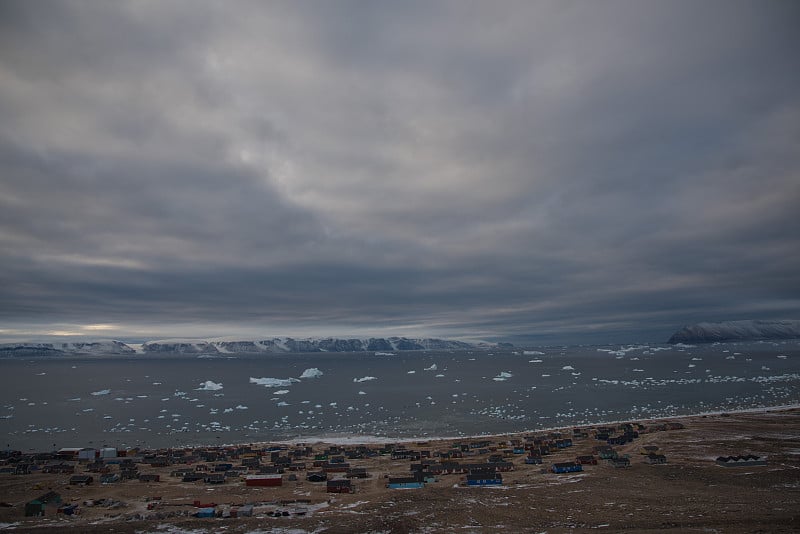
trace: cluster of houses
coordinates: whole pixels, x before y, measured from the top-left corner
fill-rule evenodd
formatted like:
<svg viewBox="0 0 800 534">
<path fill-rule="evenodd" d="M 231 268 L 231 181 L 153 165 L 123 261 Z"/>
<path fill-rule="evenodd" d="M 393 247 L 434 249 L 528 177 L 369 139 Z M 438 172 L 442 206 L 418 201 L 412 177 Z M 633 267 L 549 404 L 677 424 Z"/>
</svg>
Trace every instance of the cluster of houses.
<svg viewBox="0 0 800 534">
<path fill-rule="evenodd" d="M 278 487 L 304 478 L 307 482 L 324 484 L 327 493 L 351 493 L 356 490 L 355 481 L 373 476 L 366 469 L 352 463 L 375 457 L 390 457 L 393 467 L 408 461 L 408 469 L 404 474 L 386 475 L 386 487 L 390 489 L 420 489 L 444 476 L 456 475 L 464 486 L 494 486 L 503 484 L 503 474 L 513 471 L 518 466 L 543 464 L 548 456 L 558 454 L 558 461 L 550 462 L 549 471 L 556 474 L 580 472 L 587 466 L 597 465 L 599 460 L 606 460 L 614 467 L 630 467 L 630 456 L 618 454 L 615 448 L 633 442 L 645 428 L 641 425 L 625 424 L 617 426 L 548 433 L 501 441 L 477 440 L 453 444 L 446 448 L 432 450 L 427 443 L 345 447 L 333 445 L 318 449 L 302 444 L 294 446 L 264 446 L 248 445 L 148 450 L 104 448 L 65 448 L 51 453 L 31 454 L 10 451 L 0 454 L 0 473 L 21 474 L 36 472 L 68 474 L 70 485 L 111 484 L 134 480 L 147 483 L 162 483 L 166 473 L 184 483 L 199 483 L 211 485 L 237 483 L 256 488 Z M 252 514 L 252 507 L 243 506 L 221 509 L 217 505 L 205 506 L 198 501 L 194 504 L 198 517 L 243 517 Z M 69 513 L 52 494 L 46 494 L 29 502 L 24 509 L 27 516 L 43 515 L 46 506 L 58 505 L 61 512 Z M 599 443 L 592 448 L 592 454 L 579 455 L 572 461 L 564 461 L 563 457 L 576 440 L 593 439 Z M 646 464 L 666 463 L 666 458 L 655 446 L 644 446 L 640 450 Z M 757 457 L 731 457 L 724 464 L 759 461 Z M 660 430 L 680 428 L 676 423 L 666 423 Z"/>
<path fill-rule="evenodd" d="M 716 463 L 724 467 L 738 467 L 761 466 L 767 465 L 766 459 L 755 455 L 745 455 L 741 456 L 721 456 L 716 459 Z"/>
</svg>

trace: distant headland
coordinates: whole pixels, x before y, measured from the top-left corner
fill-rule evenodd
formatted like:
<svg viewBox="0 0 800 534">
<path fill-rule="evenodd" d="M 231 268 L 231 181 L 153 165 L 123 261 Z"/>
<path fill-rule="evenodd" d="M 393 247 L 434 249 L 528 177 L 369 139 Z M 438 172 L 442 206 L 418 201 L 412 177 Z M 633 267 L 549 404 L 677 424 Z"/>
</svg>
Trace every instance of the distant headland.
<svg viewBox="0 0 800 534">
<path fill-rule="evenodd" d="M 674 333 L 667 342 L 671 344 L 684 343 L 707 343 L 729 341 L 749 341 L 800 338 L 800 320 L 776 320 L 772 321 L 756 320 L 743 320 L 714 323 L 704 322 L 686 326 Z"/>
</svg>

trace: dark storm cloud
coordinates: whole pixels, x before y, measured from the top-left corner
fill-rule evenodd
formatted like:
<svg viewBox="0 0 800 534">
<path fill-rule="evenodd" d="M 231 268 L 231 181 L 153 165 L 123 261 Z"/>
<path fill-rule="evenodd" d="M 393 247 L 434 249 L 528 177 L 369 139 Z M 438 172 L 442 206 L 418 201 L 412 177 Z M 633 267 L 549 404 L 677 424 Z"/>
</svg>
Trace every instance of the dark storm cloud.
<svg viewBox="0 0 800 534">
<path fill-rule="evenodd" d="M 665 338 L 682 323 L 704 320 L 793 317 L 800 311 L 800 253 L 796 207 L 800 198 L 800 74 L 795 67 L 800 11 L 793 3 L 715 2 L 500 3 L 187 3 L 3 2 L 0 23 L 0 311 L 5 337 L 64 329 L 86 334 L 85 325 L 114 323 L 113 335 L 220 335 L 237 332 L 348 334 L 368 332 L 569 340 Z"/>
</svg>

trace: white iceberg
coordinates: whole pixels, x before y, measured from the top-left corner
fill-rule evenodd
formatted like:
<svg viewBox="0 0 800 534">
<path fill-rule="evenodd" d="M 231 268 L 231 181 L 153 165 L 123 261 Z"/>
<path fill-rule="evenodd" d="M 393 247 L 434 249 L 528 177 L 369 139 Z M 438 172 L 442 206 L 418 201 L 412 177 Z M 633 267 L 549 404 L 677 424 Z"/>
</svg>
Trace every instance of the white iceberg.
<svg viewBox="0 0 800 534">
<path fill-rule="evenodd" d="M 436 371 L 438 368 L 436 364 L 435 363 L 430 366 L 430 367 L 422 369 L 425 371 Z"/>
<path fill-rule="evenodd" d="M 318 378 L 323 376 L 323 372 L 316 368 L 307 368 L 300 376 L 301 379 L 314 378 Z"/>
<path fill-rule="evenodd" d="M 266 387 L 286 387 L 290 386 L 294 383 L 300 382 L 299 380 L 294 378 L 282 379 L 268 377 L 260 378 L 256 378 L 250 377 L 248 382 Z"/>
<path fill-rule="evenodd" d="M 362 383 L 368 381 L 377 380 L 377 377 L 371 376 L 364 376 L 366 377 L 359 378 L 355 378 L 354 377 L 353 382 L 358 383 Z"/>
<path fill-rule="evenodd" d="M 210 380 L 208 380 L 200 384 L 200 386 L 195 390 L 204 391 L 217 391 L 224 388 L 222 383 L 216 383 Z"/>
</svg>

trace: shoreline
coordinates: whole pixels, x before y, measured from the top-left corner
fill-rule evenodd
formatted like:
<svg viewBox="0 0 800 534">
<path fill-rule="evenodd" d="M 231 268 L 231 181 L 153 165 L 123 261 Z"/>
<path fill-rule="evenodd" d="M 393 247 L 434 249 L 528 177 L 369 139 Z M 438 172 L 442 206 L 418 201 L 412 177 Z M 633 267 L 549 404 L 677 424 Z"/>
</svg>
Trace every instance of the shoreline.
<svg viewBox="0 0 800 534">
<path fill-rule="evenodd" d="M 331 441 L 270 443 L 140 451 L 112 460 L 55 461 L 74 466 L 74 471 L 58 472 L 39 469 L 26 474 L 3 472 L 0 477 L 0 528 L 25 532 L 51 532 L 55 526 L 65 533 L 98 534 L 112 530 L 121 534 L 153 534 L 165 532 L 207 534 L 224 530 L 230 534 L 269 532 L 315 533 L 468 531 L 473 533 L 546 531 L 553 534 L 630 531 L 643 532 L 715 530 L 735 534 L 754 531 L 795 532 L 800 528 L 798 471 L 800 463 L 800 406 L 794 405 L 704 413 L 506 434 L 387 442 L 381 448 L 365 442 L 365 436 L 352 436 L 346 445 Z M 70 504 L 72 515 L 56 512 L 56 506 L 46 505 L 43 517 L 25 517 L 28 504 L 51 491 L 60 494 L 59 510 Z M 768 465 L 753 467 L 723 467 L 716 462 L 718 457 L 760 456 Z M 288 462 L 271 479 L 281 481 L 274 488 L 247 484 L 247 474 L 272 473 L 282 457 Z M 496 474 L 500 485 L 470 486 L 467 477 L 489 468 Z M 416 466 L 431 475 L 423 482 L 402 490 L 389 487 L 391 480 L 408 482 Z M 352 483 L 352 493 L 332 493 L 326 482 L 308 476 L 326 472 L 328 481 Z M 235 473 L 223 476 L 217 485 L 206 479 L 227 462 Z M 554 466 L 566 464 L 582 468 L 559 475 Z M 73 477 L 94 476 L 95 483 L 72 484 Z M 123 476 L 112 483 L 97 483 L 100 476 Z M 627 439 L 607 444 L 601 433 Z M 137 475 L 131 479 L 122 473 L 135 465 Z M 249 510 L 252 516 L 231 515 L 231 510 Z M 186 472 L 200 474 L 200 479 L 182 480 Z M 616 453 L 607 460 L 600 450 Z M 336 454 L 346 466 L 332 460 Z"/>
<path fill-rule="evenodd" d="M 430 436 L 394 438 L 371 435 L 347 436 L 302 436 L 295 439 L 268 441 L 235 442 L 218 445 L 221 447 L 233 447 L 245 445 L 285 445 L 290 446 L 300 444 L 323 445 L 347 445 L 351 446 L 364 445 L 393 444 L 405 444 L 421 442 L 447 442 L 461 440 L 470 440 L 488 438 L 506 438 L 519 436 L 525 434 L 533 434 L 563 431 L 568 429 L 614 425 L 630 423 L 643 423 L 712 416 L 727 414 L 767 413 L 796 410 L 800 409 L 800 404 L 791 404 L 765 407 L 701 412 L 682 415 L 673 415 L 661 417 L 639 418 L 600 421 L 576 425 L 566 425 L 534 429 L 527 429 L 513 432 L 480 434 L 455 436 Z M 218 446 L 212 444 L 188 447 L 211 447 Z"/>
</svg>

